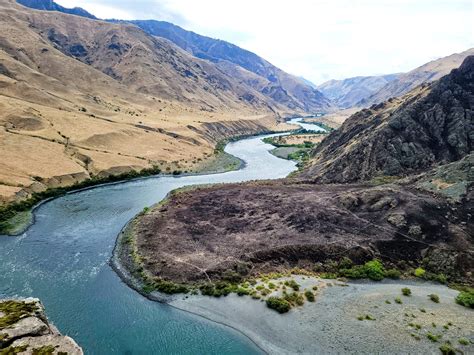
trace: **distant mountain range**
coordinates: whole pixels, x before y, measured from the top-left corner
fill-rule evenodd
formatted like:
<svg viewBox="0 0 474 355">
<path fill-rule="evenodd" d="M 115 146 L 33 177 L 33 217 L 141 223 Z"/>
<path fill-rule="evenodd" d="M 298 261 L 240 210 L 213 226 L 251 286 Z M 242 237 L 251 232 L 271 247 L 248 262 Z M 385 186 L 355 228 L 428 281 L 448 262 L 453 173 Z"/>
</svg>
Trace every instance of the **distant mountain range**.
<svg viewBox="0 0 474 355">
<path fill-rule="evenodd" d="M 463 60 L 468 56 L 474 54 L 474 47 L 463 52 L 450 55 L 427 63 L 406 73 L 391 74 L 376 76 L 361 76 L 340 80 L 330 80 L 316 87 L 328 98 L 333 101 L 334 105 L 340 108 L 361 107 L 368 107 L 374 104 L 380 103 L 392 97 L 404 95 L 417 86 L 427 82 L 431 82 L 439 79 L 443 76 L 448 74 L 452 69 L 459 67 Z"/>
<path fill-rule="evenodd" d="M 194 56 L 214 63 L 219 69 L 244 84 L 251 87 L 278 104 L 285 106 L 288 110 L 288 115 L 293 111 L 297 111 L 309 113 L 331 110 L 331 102 L 315 88 L 299 78 L 283 71 L 257 55 L 228 42 L 207 37 L 186 30 L 169 22 L 150 20 L 123 21 L 119 20 L 106 20 L 115 23 L 128 23 L 136 25 L 147 33 L 151 35 L 167 39 Z M 95 19 L 97 18 L 81 8 L 67 9 L 50 0 L 19 0 L 18 2 L 24 5 L 35 9 L 61 12 Z"/>
<path fill-rule="evenodd" d="M 371 95 L 363 99 L 355 105 L 365 107 L 382 102 L 392 97 L 397 97 L 405 94 L 416 87 L 427 82 L 433 82 L 450 73 L 451 70 L 459 67 L 465 58 L 474 54 L 474 47 L 465 51 L 434 60 L 403 74 L 398 75 L 379 90 Z"/>
<path fill-rule="evenodd" d="M 396 79 L 401 74 L 387 74 L 389 75 L 371 76 L 360 76 L 339 80 L 330 80 L 316 87 L 324 94 L 324 95 L 335 103 L 339 108 L 349 108 L 354 106 L 363 100 L 371 96 L 380 90 L 390 82 Z"/>
</svg>

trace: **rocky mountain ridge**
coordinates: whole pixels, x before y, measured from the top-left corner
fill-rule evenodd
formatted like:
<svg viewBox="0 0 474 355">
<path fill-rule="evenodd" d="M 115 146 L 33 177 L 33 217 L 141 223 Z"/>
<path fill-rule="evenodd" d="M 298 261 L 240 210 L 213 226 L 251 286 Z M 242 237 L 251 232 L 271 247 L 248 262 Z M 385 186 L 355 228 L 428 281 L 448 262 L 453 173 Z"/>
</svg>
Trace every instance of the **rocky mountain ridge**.
<svg viewBox="0 0 474 355">
<path fill-rule="evenodd" d="M 468 56 L 459 69 L 455 69 L 448 75 L 436 82 L 418 87 L 402 97 L 389 100 L 383 103 L 361 111 L 348 118 L 340 129 L 334 132 L 321 143 L 313 152 L 314 159 L 310 167 L 302 175 L 320 182 L 350 182 L 368 180 L 378 176 L 404 176 L 426 170 L 436 166 L 459 160 L 472 152 L 474 139 L 473 113 L 474 109 L 474 56 Z"/>
</svg>

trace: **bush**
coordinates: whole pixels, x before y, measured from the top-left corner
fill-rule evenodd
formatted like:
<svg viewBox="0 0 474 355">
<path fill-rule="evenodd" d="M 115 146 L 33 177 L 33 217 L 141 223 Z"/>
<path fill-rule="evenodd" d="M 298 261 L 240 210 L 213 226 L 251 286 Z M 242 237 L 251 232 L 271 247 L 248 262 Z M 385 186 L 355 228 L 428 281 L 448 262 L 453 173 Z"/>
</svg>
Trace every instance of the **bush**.
<svg viewBox="0 0 474 355">
<path fill-rule="evenodd" d="M 415 268 L 414 275 L 417 277 L 424 277 L 424 276 L 426 272 L 423 268 L 420 267 L 416 269 Z"/>
<path fill-rule="evenodd" d="M 389 269 L 388 271 L 387 269 L 385 276 L 392 279 L 399 279 L 401 275 L 401 272 L 396 269 Z"/>
<path fill-rule="evenodd" d="M 465 291 L 461 291 L 455 300 L 456 302 L 457 303 L 463 306 L 471 308 L 474 308 L 474 290 L 472 289 Z"/>
<path fill-rule="evenodd" d="M 439 349 L 443 355 L 454 355 L 456 354 L 456 350 L 452 347 L 450 343 L 446 342 L 448 343 L 446 343 L 439 347 Z"/>
<path fill-rule="evenodd" d="M 288 312 L 291 308 L 291 307 L 290 303 L 286 300 L 278 297 L 269 297 L 266 302 L 268 308 L 273 309 L 280 313 L 284 313 Z"/>
<path fill-rule="evenodd" d="M 431 294 L 427 296 L 431 299 L 430 300 L 436 303 L 439 303 L 440 301 L 440 299 L 438 295 L 434 294 Z"/>
<path fill-rule="evenodd" d="M 427 337 L 430 341 L 435 342 L 437 342 L 441 337 L 441 335 L 437 335 L 433 334 L 430 332 L 427 333 Z"/>
<path fill-rule="evenodd" d="M 306 299 L 310 302 L 314 302 L 315 301 L 315 297 L 312 291 L 308 290 L 305 291 L 305 295 Z"/>
<path fill-rule="evenodd" d="M 465 338 L 461 338 L 457 341 L 462 345 L 468 345 L 470 344 L 470 340 L 469 340 Z"/>
<path fill-rule="evenodd" d="M 295 291 L 299 291 L 299 287 L 300 287 L 298 283 L 295 280 L 291 279 L 293 280 L 285 281 L 285 285 L 292 288 Z"/>
<path fill-rule="evenodd" d="M 283 294 L 283 298 L 293 306 L 301 306 L 304 304 L 304 300 L 303 295 L 297 292 L 294 292 L 290 294 L 286 293 Z"/>
<path fill-rule="evenodd" d="M 403 303 L 400 297 L 396 297 L 395 300 L 396 303 L 398 304 L 402 304 Z"/>
<path fill-rule="evenodd" d="M 339 270 L 340 275 L 346 277 L 355 279 L 368 278 L 373 280 L 378 281 L 382 280 L 385 276 L 385 270 L 382 263 L 378 260 L 367 261 L 362 267 L 361 265 L 355 266 L 349 269 L 343 269 Z"/>
<path fill-rule="evenodd" d="M 410 289 L 405 287 L 406 288 L 402 288 L 401 290 L 403 295 L 405 296 L 409 296 L 411 295 L 411 291 Z"/>
</svg>

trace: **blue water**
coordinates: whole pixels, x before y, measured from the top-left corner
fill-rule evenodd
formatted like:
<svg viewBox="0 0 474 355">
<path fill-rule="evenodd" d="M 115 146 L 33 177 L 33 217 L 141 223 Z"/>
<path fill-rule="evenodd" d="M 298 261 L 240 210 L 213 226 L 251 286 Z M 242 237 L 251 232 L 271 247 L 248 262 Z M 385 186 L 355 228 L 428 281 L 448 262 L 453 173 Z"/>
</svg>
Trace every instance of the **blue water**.
<svg viewBox="0 0 474 355">
<path fill-rule="evenodd" d="M 225 150 L 247 162 L 245 168 L 238 171 L 209 175 L 173 177 L 155 177 L 100 187 L 64 196 L 42 205 L 35 212 L 36 222 L 23 235 L 16 237 L 0 237 L 0 298 L 11 297 L 38 297 L 44 303 L 49 318 L 61 332 L 74 338 L 87 354 L 256 354 L 261 352 L 250 340 L 234 330 L 162 304 L 150 301 L 126 286 L 108 265 L 118 233 L 130 219 L 145 207 L 158 202 L 170 191 L 176 188 L 193 184 L 235 182 L 262 179 L 283 178 L 295 169 L 295 163 L 277 158 L 267 152 L 274 148 L 261 141 L 262 137 L 254 137 L 229 144 Z"/>
</svg>

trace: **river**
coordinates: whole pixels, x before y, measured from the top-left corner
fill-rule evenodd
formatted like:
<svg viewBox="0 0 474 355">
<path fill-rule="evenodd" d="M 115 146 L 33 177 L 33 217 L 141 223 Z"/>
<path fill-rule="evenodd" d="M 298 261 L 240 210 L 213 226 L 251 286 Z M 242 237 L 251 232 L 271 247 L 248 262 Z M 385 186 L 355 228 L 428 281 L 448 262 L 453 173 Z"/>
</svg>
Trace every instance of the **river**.
<svg viewBox="0 0 474 355">
<path fill-rule="evenodd" d="M 283 178 L 296 169 L 294 162 L 277 158 L 269 153 L 273 146 L 263 143 L 262 138 L 273 135 L 268 135 L 241 140 L 228 144 L 225 151 L 247 162 L 243 169 L 219 174 L 188 176 L 167 176 L 153 177 L 112 185 L 102 186 L 57 198 L 40 206 L 35 212 L 35 223 L 19 237 L 0 237 L 0 298 L 17 297 L 38 297 L 44 303 L 49 318 L 63 334 L 73 337 L 87 354 L 252 354 L 261 352 L 250 340 L 232 329 L 162 304 L 150 301 L 126 286 L 108 264 L 118 234 L 123 226 L 135 215 L 145 207 L 159 202 L 171 190 L 188 185 L 214 183 L 225 183 L 264 179 Z M 300 119 L 293 119 L 291 123 L 297 123 Z"/>
</svg>

